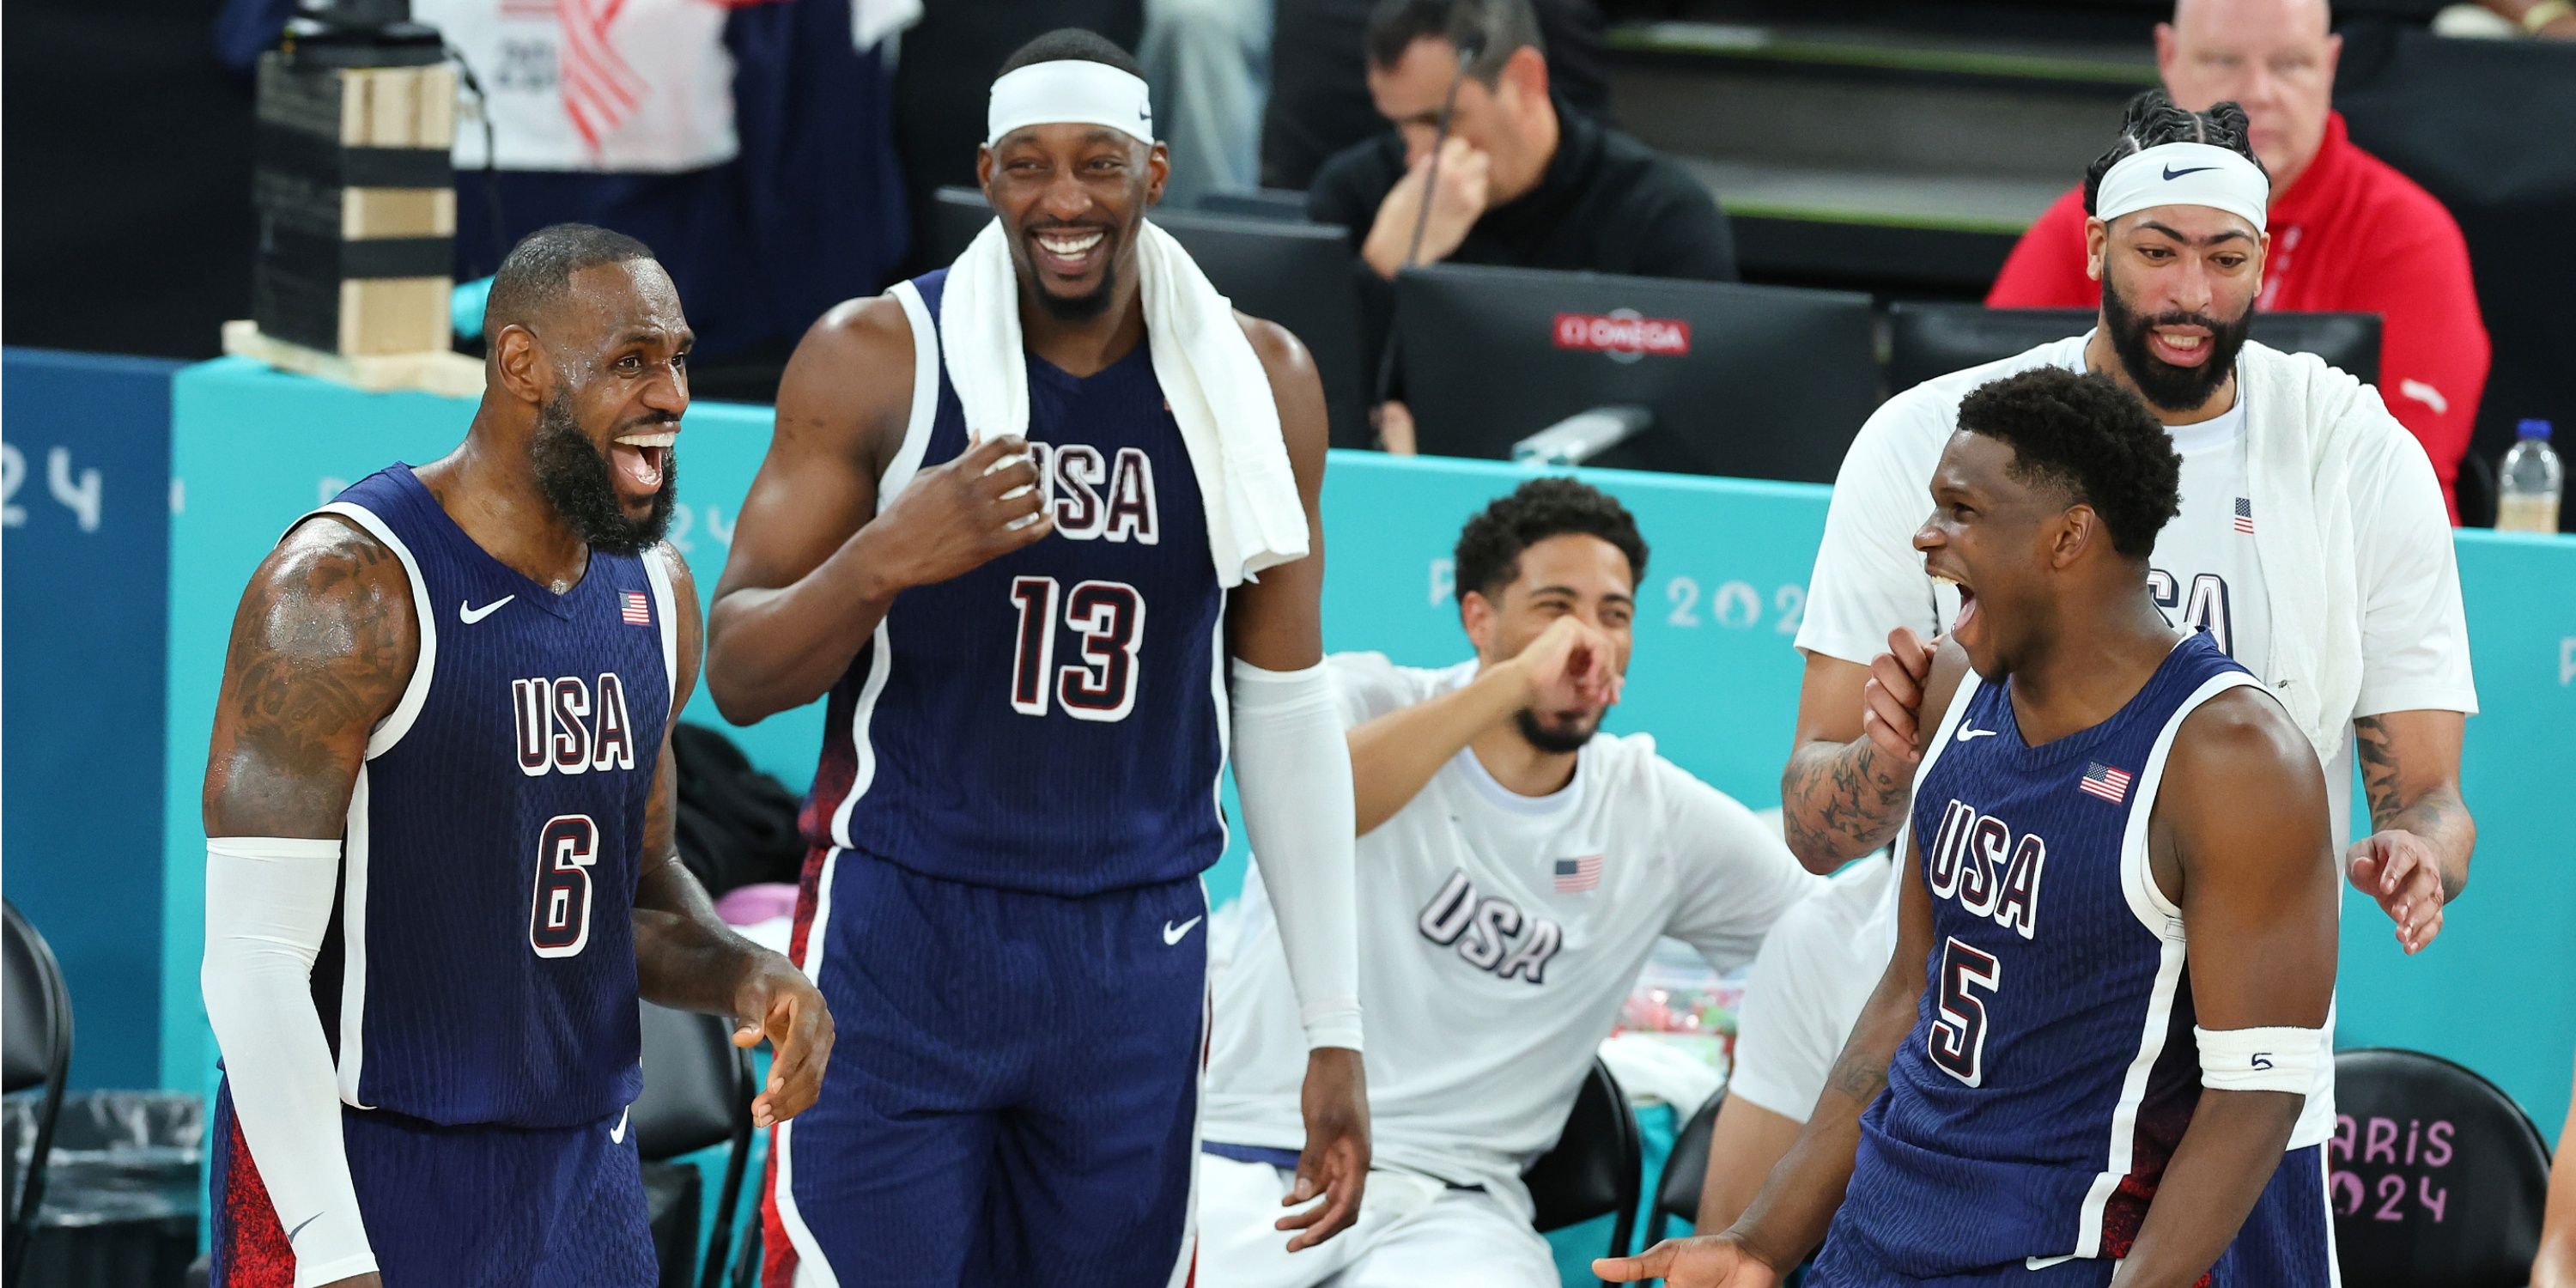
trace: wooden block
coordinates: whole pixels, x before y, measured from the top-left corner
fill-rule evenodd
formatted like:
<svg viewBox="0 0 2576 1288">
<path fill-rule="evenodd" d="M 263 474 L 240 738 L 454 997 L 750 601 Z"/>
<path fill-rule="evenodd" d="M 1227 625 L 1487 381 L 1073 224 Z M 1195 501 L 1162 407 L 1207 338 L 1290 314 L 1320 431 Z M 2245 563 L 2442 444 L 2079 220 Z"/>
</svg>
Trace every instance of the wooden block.
<svg viewBox="0 0 2576 1288">
<path fill-rule="evenodd" d="M 371 127 L 369 121 L 371 102 L 369 79 L 377 73 L 366 68 L 333 72 L 329 75 L 338 84 L 340 113 L 338 141 L 345 146 L 362 146 L 367 143 Z"/>
<path fill-rule="evenodd" d="M 451 147 L 454 139 L 458 84 L 456 68 L 449 63 L 416 69 L 420 79 L 416 133 L 416 146 L 442 148 Z"/>
<path fill-rule="evenodd" d="M 248 357 L 277 369 L 322 379 L 372 392 L 414 389 L 448 397 L 477 398 L 484 392 L 484 365 L 480 360 L 448 350 L 443 343 L 437 350 L 377 356 L 352 356 L 330 353 L 264 335 L 250 319 L 225 322 L 222 331 L 223 352 Z"/>
<path fill-rule="evenodd" d="M 342 239 L 452 237 L 456 226 L 456 205 L 454 189 L 353 188 L 341 190 L 341 234 Z"/>
<path fill-rule="evenodd" d="M 421 76 L 415 67 L 368 69 L 368 145 L 378 147 L 416 147 Z"/>
<path fill-rule="evenodd" d="M 451 332 L 450 296 L 454 282 L 446 277 L 347 279 L 339 286 L 338 350 L 345 355 L 382 355 L 447 349 Z"/>
</svg>

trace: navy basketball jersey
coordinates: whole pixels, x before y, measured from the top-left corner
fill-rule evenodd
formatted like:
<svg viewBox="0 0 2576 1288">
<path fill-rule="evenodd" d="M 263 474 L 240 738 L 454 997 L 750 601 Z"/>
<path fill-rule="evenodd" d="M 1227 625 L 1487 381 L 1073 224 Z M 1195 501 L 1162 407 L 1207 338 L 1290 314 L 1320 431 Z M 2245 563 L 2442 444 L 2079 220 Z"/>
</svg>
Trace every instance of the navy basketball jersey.
<svg viewBox="0 0 2576 1288">
<path fill-rule="evenodd" d="M 2170 745 L 2185 718 L 2233 687 L 2264 689 L 2201 632 L 2174 647 L 2141 690 L 2108 721 L 2033 748 L 2017 727 L 2009 682 L 1984 686 L 1969 674 L 1918 779 L 1910 821 L 1933 911 L 1933 938 L 1918 1021 L 1889 1066 L 1889 1089 L 1866 1110 L 1855 1171 L 1818 1268 L 1820 1282 L 1837 1285 L 1885 1282 L 1872 1266 L 1926 1279 L 2026 1263 L 2124 1256 L 2201 1092 L 2182 915 L 2155 884 L 2148 862 L 2148 826 Z"/>
<path fill-rule="evenodd" d="M 361 479 L 320 511 L 359 526 L 401 559 L 419 622 L 419 661 L 395 712 L 373 732 L 347 815 L 340 912 L 324 958 L 338 957 L 338 979 L 316 970 L 317 1005 L 334 1041 L 341 1097 L 349 1103 L 439 1123 L 559 1127 L 597 1121 L 632 1101 L 640 1087 L 637 978 L 630 921 L 648 797 L 671 704 L 675 623 L 670 582 L 658 559 L 593 552 L 583 580 L 560 596 L 490 556 L 461 530 L 405 464 Z"/>
<path fill-rule="evenodd" d="M 824 751 L 804 822 L 812 844 L 853 849 L 931 876 L 1009 889 L 1076 895 L 1192 877 L 1217 860 L 1226 841 L 1216 790 L 1225 752 L 1224 606 L 1192 464 L 1143 344 L 1108 368 L 1082 379 L 1028 356 L 1029 438 L 1056 527 L 1045 539 L 950 580 L 903 591 L 828 699 Z M 881 507 L 920 471 L 956 458 L 970 447 L 962 408 L 938 355 L 943 269 L 894 289 L 910 321 L 916 349 L 913 405 L 901 448 L 879 482 Z"/>
</svg>

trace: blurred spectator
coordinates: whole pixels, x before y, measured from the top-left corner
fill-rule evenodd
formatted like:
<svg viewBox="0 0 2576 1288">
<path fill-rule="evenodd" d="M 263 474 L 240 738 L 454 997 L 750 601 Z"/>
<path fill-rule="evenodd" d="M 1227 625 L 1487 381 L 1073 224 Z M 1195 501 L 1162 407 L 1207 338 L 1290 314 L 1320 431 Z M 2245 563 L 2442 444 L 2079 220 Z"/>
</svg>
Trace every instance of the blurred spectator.
<svg viewBox="0 0 2576 1288">
<path fill-rule="evenodd" d="M 1138 55 L 1146 70 L 1150 98 L 1172 161 L 1163 202 L 1186 209 L 1208 192 L 1247 192 L 1258 186 L 1260 115 L 1268 92 L 1272 0 L 1146 0 L 1144 33 Z"/>
<path fill-rule="evenodd" d="M 1392 319 L 1394 275 L 1406 265 L 1451 262 L 1718 280 L 1737 278 L 1730 230 L 1713 197 L 1685 168 L 1551 96 L 1540 30 L 1528 0 L 1383 0 L 1369 22 L 1366 44 L 1368 86 L 1380 114 L 1396 128 L 1336 154 L 1319 172 L 1307 197 L 1310 219 L 1347 227 L 1361 263 L 1363 353 L 1382 352 Z M 1391 450 L 1410 451 L 1410 423 L 1398 400 L 1386 407 L 1381 432 Z"/>
<path fill-rule="evenodd" d="M 2489 38 L 2527 37 L 2545 39 L 2576 40 L 2576 0 L 2480 0 L 2476 3 L 2453 4 L 2436 15 L 2431 28 L 2439 35 L 2456 37 Z"/>
<path fill-rule="evenodd" d="M 1271 55 L 1271 88 L 1261 127 L 1261 184 L 1274 189 L 1305 190 L 1326 159 L 1382 129 L 1361 66 L 1352 55 L 1364 47 L 1367 24 L 1378 0 L 1277 0 Z M 1609 88 L 1602 62 L 1604 19 L 1596 0 L 1534 0 L 1553 94 L 1603 121 L 1609 119 Z"/>
<path fill-rule="evenodd" d="M 2384 317 L 2380 390 L 2391 412 L 2422 443 L 2436 470 L 2452 520 L 2458 522 L 2455 482 L 2487 380 L 2491 355 L 2462 234 L 2449 212 L 2420 186 L 2348 140 L 2344 119 L 2329 106 L 2342 38 L 2329 33 L 2326 0 L 2179 0 L 2172 22 L 2157 27 L 2157 57 L 2164 83 L 2178 105 L 2197 111 L 2228 99 L 2242 104 L 2251 120 L 2253 146 L 2271 176 L 2270 253 L 2257 306 L 2263 310 L 2371 312 Z M 2094 307 L 2100 287 L 2086 272 L 2085 214 L 2080 190 L 2067 193 L 2043 214 L 2016 246 L 1985 301 L 1993 307 Z"/>
</svg>

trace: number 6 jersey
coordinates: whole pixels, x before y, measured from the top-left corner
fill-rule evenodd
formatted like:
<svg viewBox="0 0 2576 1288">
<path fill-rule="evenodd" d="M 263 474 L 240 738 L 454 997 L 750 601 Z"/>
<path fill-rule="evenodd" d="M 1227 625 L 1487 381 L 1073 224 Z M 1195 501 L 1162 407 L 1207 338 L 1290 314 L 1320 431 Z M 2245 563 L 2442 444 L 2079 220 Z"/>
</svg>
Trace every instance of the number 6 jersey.
<svg viewBox="0 0 2576 1288">
<path fill-rule="evenodd" d="M 407 465 L 397 464 L 356 483 L 319 511 L 361 528 L 400 559 L 419 623 L 419 658 L 397 708 L 372 734 L 349 807 L 338 913 L 314 975 L 317 1007 L 332 1038 L 343 1100 L 436 1123 L 559 1127 L 599 1121 L 632 1101 L 640 1088 L 637 979 L 630 920 L 647 804 L 674 689 L 672 588 L 659 558 L 592 553 L 585 577 L 560 596 L 487 554 L 455 523 Z"/>
<path fill-rule="evenodd" d="M 1224 758 L 1223 607 L 1194 471 L 1143 344 L 1091 377 L 1076 378 L 1034 356 L 1027 356 L 1030 446 L 1055 530 L 1042 540 L 946 581 L 903 591 L 828 698 L 823 751 L 803 824 L 810 844 L 854 850 L 926 875 L 977 885 L 1075 896 L 1193 877 L 1219 858 L 1226 840 L 1216 790 Z M 940 356 L 938 322 L 946 271 L 895 287 L 914 335 L 913 401 L 901 446 L 878 482 L 880 511 L 920 473 L 967 452 L 971 436 Z"/>
<path fill-rule="evenodd" d="M 1918 776 L 1910 821 L 1934 926 L 1918 1019 L 1891 1061 L 1888 1088 L 1865 1112 L 1856 1167 L 1817 1269 L 1819 1284 L 1887 1283 L 1871 1266 L 1926 1280 L 2091 1258 L 2096 1266 L 2125 1255 L 2202 1092 L 2182 914 L 2155 885 L 2148 858 L 2149 823 L 2171 744 L 2187 716 L 2224 691 L 2262 685 L 2199 632 L 2180 641 L 2137 694 L 2105 722 L 2032 748 L 2017 727 L 2009 683 L 1987 685 L 1966 676 Z M 2292 1151 L 2319 1144 L 2332 1117 L 2330 1068 L 2288 1143 Z M 2321 1215 L 2322 1178 L 2305 1195 Z"/>
</svg>

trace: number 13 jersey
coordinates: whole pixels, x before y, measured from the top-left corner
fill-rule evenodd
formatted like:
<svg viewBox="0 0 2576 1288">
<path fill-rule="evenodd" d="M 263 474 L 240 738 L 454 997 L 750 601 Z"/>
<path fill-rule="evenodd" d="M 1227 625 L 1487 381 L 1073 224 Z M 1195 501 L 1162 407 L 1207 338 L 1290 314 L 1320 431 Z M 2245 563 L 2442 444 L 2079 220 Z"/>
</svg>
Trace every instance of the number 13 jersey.
<svg viewBox="0 0 2576 1288">
<path fill-rule="evenodd" d="M 1225 755 L 1224 610 L 1193 466 L 1155 375 L 1148 345 L 1093 375 L 1078 379 L 1033 356 L 1027 357 L 1031 449 L 1055 531 L 1033 544 L 947 581 L 904 590 L 828 698 L 823 752 L 803 823 L 810 844 L 852 849 L 936 878 L 1024 891 L 1075 896 L 1193 877 L 1215 861 L 1226 845 L 1217 787 Z M 971 446 L 963 411 L 940 357 L 938 328 L 945 270 L 896 287 L 915 345 L 913 405 L 900 448 L 878 482 L 880 513 L 922 471 L 959 457 Z"/>
<path fill-rule="evenodd" d="M 2010 1265 L 2125 1256 L 2202 1091 L 2182 913 L 2157 887 L 2148 860 L 2149 825 L 2170 748 L 2183 722 L 2206 702 L 2238 686 L 2269 693 L 2202 632 L 2182 639 L 2138 692 L 2105 722 L 2035 747 L 2026 744 L 2014 714 L 2011 683 L 1987 685 L 1968 674 L 1918 776 L 1910 822 L 1934 923 L 1918 1020 L 1889 1064 L 1889 1088 L 1865 1111 L 1856 1168 L 1818 1268 L 1822 1284 L 1880 1283 L 1869 1265 L 1934 1279 Z M 2331 1081 L 2315 1093 L 2289 1148 L 2318 1145 L 2330 1113 Z"/>
<path fill-rule="evenodd" d="M 402 562 L 419 626 L 419 658 L 395 712 L 373 731 L 347 814 L 340 906 L 314 975 L 317 1005 L 334 1045 L 343 1100 L 443 1125 L 574 1126 L 616 1114 L 640 1090 L 637 974 L 630 923 L 645 816 L 673 695 L 674 593 L 660 558 L 592 552 L 583 580 L 559 596 L 492 557 L 461 530 L 408 466 L 397 464 L 357 482 L 319 512 L 361 528 Z"/>
</svg>

